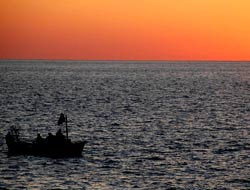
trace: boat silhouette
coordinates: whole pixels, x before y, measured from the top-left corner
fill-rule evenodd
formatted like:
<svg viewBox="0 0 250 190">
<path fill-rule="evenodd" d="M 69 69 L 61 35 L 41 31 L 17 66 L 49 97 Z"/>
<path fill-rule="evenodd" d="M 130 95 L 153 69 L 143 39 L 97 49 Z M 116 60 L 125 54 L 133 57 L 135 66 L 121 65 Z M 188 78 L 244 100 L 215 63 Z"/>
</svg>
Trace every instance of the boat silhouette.
<svg viewBox="0 0 250 190">
<path fill-rule="evenodd" d="M 61 130 L 59 129 L 55 136 L 54 134 L 53 136 L 50 132 L 46 138 L 42 138 L 40 134 L 37 134 L 37 136 L 32 142 L 28 142 L 20 139 L 19 129 L 15 128 L 17 127 L 12 127 L 6 136 L 6 143 L 8 147 L 8 154 L 11 155 L 27 155 L 40 156 L 60 158 L 63 157 L 78 157 L 82 156 L 82 153 L 85 143 L 86 145 L 86 141 L 75 142 L 71 142 L 71 141 L 68 136 L 67 116 L 63 114 L 61 114 L 59 119 L 58 121 L 58 125 L 65 123 L 66 131 L 66 136 L 62 134 Z"/>
</svg>

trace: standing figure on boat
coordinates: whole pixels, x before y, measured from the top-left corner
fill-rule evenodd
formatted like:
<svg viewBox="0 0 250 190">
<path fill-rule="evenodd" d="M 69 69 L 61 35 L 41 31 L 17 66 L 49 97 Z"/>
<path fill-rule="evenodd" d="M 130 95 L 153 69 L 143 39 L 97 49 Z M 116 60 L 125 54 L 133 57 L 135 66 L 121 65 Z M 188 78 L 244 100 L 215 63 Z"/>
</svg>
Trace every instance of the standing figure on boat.
<svg viewBox="0 0 250 190">
<path fill-rule="evenodd" d="M 66 133 L 66 139 L 69 140 L 68 135 L 68 129 L 67 122 L 68 124 L 67 120 L 67 116 L 62 113 L 61 113 L 57 124 L 60 125 L 64 123 L 65 121 Z"/>
</svg>

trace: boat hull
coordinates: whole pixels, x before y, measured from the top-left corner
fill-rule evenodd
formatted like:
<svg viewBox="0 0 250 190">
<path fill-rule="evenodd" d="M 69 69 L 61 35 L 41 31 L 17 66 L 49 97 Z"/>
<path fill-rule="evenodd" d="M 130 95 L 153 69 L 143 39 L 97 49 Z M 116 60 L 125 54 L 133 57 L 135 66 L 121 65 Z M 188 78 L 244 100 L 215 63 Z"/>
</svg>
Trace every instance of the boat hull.
<svg viewBox="0 0 250 190">
<path fill-rule="evenodd" d="M 43 143 L 39 144 L 35 143 L 31 143 L 19 141 L 20 142 L 7 143 L 8 147 L 8 154 L 11 155 L 32 155 L 36 156 L 55 157 L 81 157 L 84 146 L 86 144 L 85 140 L 84 142 L 76 142 L 74 143 L 70 142 L 66 142 L 62 144 L 58 143 Z"/>
</svg>

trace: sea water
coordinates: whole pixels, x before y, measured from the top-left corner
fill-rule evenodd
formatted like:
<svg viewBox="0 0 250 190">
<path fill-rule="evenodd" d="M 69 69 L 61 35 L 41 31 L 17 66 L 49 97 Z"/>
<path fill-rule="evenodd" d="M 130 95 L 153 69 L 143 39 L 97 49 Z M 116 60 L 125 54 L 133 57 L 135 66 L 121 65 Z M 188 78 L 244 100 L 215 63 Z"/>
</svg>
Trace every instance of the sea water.
<svg viewBox="0 0 250 190">
<path fill-rule="evenodd" d="M 87 189 L 92 190 L 103 189 L 111 190 L 130 189 L 250 189 L 250 62 L 174 62 L 124 61 L 7 61 L 1 60 L 0 66 L 0 189 Z M 10 126 L 16 126 L 20 128 L 21 138 L 29 141 L 35 138 L 38 132 L 45 138 L 49 132 L 54 133 L 60 128 L 65 128 L 56 125 L 59 115 L 62 111 L 68 116 L 69 134 L 72 141 L 88 140 L 81 158 L 52 159 L 43 157 L 23 156 L 16 156 L 8 157 L 6 144 L 4 138 Z"/>
</svg>

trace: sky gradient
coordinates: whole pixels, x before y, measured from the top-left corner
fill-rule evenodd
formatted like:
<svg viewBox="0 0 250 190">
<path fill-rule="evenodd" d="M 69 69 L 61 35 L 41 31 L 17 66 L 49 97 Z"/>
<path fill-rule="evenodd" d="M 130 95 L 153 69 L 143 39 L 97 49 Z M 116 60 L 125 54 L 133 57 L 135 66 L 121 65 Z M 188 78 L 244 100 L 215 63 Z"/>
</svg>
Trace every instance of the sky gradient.
<svg viewBox="0 0 250 190">
<path fill-rule="evenodd" d="M 250 0 L 91 0 L 87 1 L 83 0 L 0 0 L 0 59 L 64 59 L 87 60 L 250 60 Z"/>
</svg>

